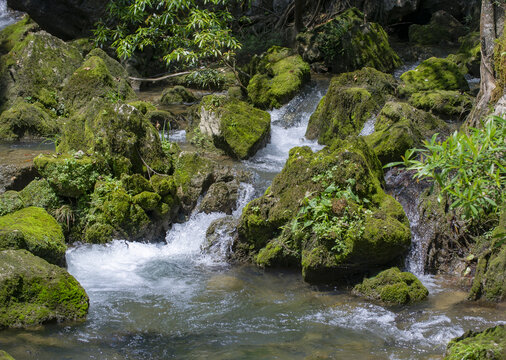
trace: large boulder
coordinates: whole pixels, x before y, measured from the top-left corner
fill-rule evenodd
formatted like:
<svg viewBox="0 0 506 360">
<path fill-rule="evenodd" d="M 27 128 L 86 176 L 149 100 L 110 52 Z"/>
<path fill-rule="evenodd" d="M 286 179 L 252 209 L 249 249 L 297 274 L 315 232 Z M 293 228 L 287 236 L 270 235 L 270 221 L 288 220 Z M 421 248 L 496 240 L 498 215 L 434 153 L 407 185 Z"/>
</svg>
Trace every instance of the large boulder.
<svg viewBox="0 0 506 360">
<path fill-rule="evenodd" d="M 207 213 L 218 212 L 222 212 L 231 215 L 236 208 L 239 192 L 240 183 L 236 180 L 226 182 L 216 182 L 210 186 L 200 205 L 200 211 Z"/>
<path fill-rule="evenodd" d="M 359 135 L 366 121 L 379 111 L 389 96 L 395 94 L 396 82 L 393 76 L 380 72 L 372 68 L 365 68 L 354 72 L 342 74 L 333 78 L 326 95 L 320 102 L 316 110 L 310 118 L 306 133 L 307 139 L 317 139 L 320 144 L 329 144 L 336 138 L 343 139 L 351 135 Z"/>
<path fill-rule="evenodd" d="M 499 360 L 504 359 L 504 355 L 506 350 L 506 325 L 499 325 L 480 332 L 468 331 L 461 336 L 450 341 L 447 347 L 444 359 L 449 360 L 475 359 Z"/>
<path fill-rule="evenodd" d="M 384 303 L 393 305 L 398 304 L 402 305 L 415 303 L 425 299 L 429 292 L 416 276 L 408 272 L 402 272 L 397 268 L 391 268 L 380 273 L 373 278 L 365 279 L 362 283 L 354 286 L 353 293 L 371 300 L 378 300 Z"/>
<path fill-rule="evenodd" d="M 56 121 L 48 114 L 42 106 L 39 106 L 22 101 L 17 101 L 12 107 L 5 111 L 0 116 L 0 139 L 4 141 L 19 141 L 19 140 L 51 138 L 59 132 Z"/>
<path fill-rule="evenodd" d="M 42 208 L 32 207 L 28 207 L 10 214 L 0 217 L 0 250 L 11 249 L 25 249 L 53 264 L 62 265 L 65 263 L 65 254 L 66 248 L 64 236 L 61 228 L 57 221 Z"/>
<path fill-rule="evenodd" d="M 0 195 L 0 216 L 19 210 L 25 207 L 33 206 L 43 208 L 49 211 L 53 211 L 60 206 L 60 201 L 58 197 L 47 181 L 48 180 L 43 179 L 31 181 L 21 192 L 10 190 Z"/>
<path fill-rule="evenodd" d="M 238 229 L 239 237 L 235 247 L 237 256 L 251 259 L 261 266 L 288 266 L 301 268 L 304 279 L 309 282 L 341 281 L 348 277 L 362 274 L 374 268 L 383 266 L 394 261 L 409 248 L 411 237 L 408 221 L 400 204 L 381 189 L 382 170 L 379 161 L 361 138 L 352 138 L 345 141 L 336 141 L 333 145 L 314 154 L 309 147 L 292 149 L 284 169 L 273 181 L 272 185 L 263 196 L 249 203 L 243 211 Z"/>
<path fill-rule="evenodd" d="M 64 269 L 51 264 L 25 250 L 7 250 L 0 252 L 0 329 L 9 327 L 14 328 L 31 326 L 54 321 L 84 320 L 87 314 L 89 306 L 89 300 L 87 295 L 76 279 Z"/>
<path fill-rule="evenodd" d="M 211 138 L 215 146 L 223 150 L 232 156 L 238 159 L 245 159 L 254 155 L 259 149 L 265 145 L 269 138 L 270 132 L 270 116 L 267 112 L 257 109 L 245 102 L 239 100 L 217 95 L 205 96 L 199 106 L 198 119 L 191 125 L 195 128 L 202 134 Z"/>
<path fill-rule="evenodd" d="M 374 151 L 380 161 L 384 165 L 396 161 L 401 161 L 401 157 L 405 154 L 406 150 L 416 147 L 421 146 L 423 140 L 431 137 L 434 133 L 449 134 L 449 127 L 445 122 L 429 113 L 415 108 L 404 102 L 392 101 L 386 103 L 377 116 L 374 126 L 375 131 L 371 134 L 366 136 L 365 140 Z"/>
<path fill-rule="evenodd" d="M 410 42 L 425 45 L 432 45 L 444 43 L 453 43 L 457 42 L 459 38 L 469 32 L 469 28 L 463 25 L 451 15 L 443 10 L 441 10 L 434 13 L 429 24 L 423 25 L 414 24 L 409 27 L 409 38 Z"/>
<path fill-rule="evenodd" d="M 450 54 L 446 59 L 457 64 L 461 70 L 461 72 L 465 74 L 469 74 L 476 78 L 480 78 L 481 53 L 480 32 L 473 32 L 464 36 L 459 39 L 460 47 L 456 54 Z"/>
<path fill-rule="evenodd" d="M 399 88 L 399 93 L 405 96 L 409 96 L 417 92 L 440 90 L 448 90 L 465 92 L 469 90 L 469 86 L 467 81 L 456 64 L 445 59 L 432 57 L 421 63 L 416 69 L 408 71 L 401 75 L 402 84 Z"/>
<path fill-rule="evenodd" d="M 10 8 L 28 13 L 34 19 L 39 23 L 42 28 L 54 35 L 66 40 L 90 35 L 95 23 L 104 15 L 107 3 L 101 0 L 74 0 L 54 1 L 32 0 L 8 0 L 7 3 Z"/>
<path fill-rule="evenodd" d="M 431 112 L 438 116 L 455 121 L 460 120 L 464 120 L 470 112 L 474 103 L 474 99 L 469 95 L 458 91 L 440 90 L 434 90 L 432 91 L 418 92 L 413 94 L 408 100 L 410 104 L 420 109 Z"/>
<path fill-rule="evenodd" d="M 384 72 L 390 72 L 401 64 L 401 60 L 389 44 L 388 37 L 383 28 L 377 23 L 364 22 L 364 14 L 355 8 L 351 8 L 327 23 L 319 26 L 310 32 L 302 33 L 297 36 L 298 50 L 304 60 L 312 64 L 315 69 L 323 67 L 334 73 L 348 72 L 367 67 L 371 67 Z"/>
<path fill-rule="evenodd" d="M 254 105 L 260 108 L 265 109 L 278 108 L 292 99 L 301 88 L 310 78 L 310 69 L 308 64 L 298 55 L 293 53 L 291 49 L 274 46 L 259 58 L 255 56 L 249 66 L 252 77 L 247 88 L 249 98 Z"/>
<path fill-rule="evenodd" d="M 168 105 L 191 103 L 195 102 L 198 99 L 189 90 L 182 86 L 176 86 L 164 89 L 160 101 L 163 105 Z"/>
</svg>

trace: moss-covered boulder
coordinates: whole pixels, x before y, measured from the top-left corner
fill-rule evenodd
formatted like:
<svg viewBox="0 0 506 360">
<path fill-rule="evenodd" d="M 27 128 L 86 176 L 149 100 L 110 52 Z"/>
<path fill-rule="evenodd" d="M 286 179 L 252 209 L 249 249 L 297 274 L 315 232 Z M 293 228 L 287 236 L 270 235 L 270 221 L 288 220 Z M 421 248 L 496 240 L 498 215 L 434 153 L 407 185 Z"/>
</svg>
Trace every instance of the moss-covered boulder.
<svg viewBox="0 0 506 360">
<path fill-rule="evenodd" d="M 14 328 L 31 326 L 49 322 L 54 322 L 84 320 L 87 314 L 89 306 L 89 299 L 81 285 L 66 270 L 51 264 L 40 258 L 31 254 L 25 250 L 8 250 L 0 252 L 0 328 Z"/>
<path fill-rule="evenodd" d="M 57 150 L 63 153 L 74 151 L 80 151 L 91 154 L 92 153 L 105 159 L 112 172 L 118 177 L 125 173 L 144 173 L 153 170 L 160 173 L 168 173 L 172 170 L 170 161 L 163 152 L 158 132 L 146 117 L 133 106 L 125 104 L 112 104 L 102 100 L 96 99 L 86 107 L 73 116 L 65 125 L 62 132 L 62 138 Z"/>
<path fill-rule="evenodd" d="M 467 81 L 456 64 L 448 60 L 433 57 L 424 61 L 415 69 L 407 72 L 401 75 L 402 84 L 399 88 L 400 95 L 408 96 L 417 92 L 437 90 L 452 90 L 464 92 L 469 90 L 469 86 Z"/>
<path fill-rule="evenodd" d="M 310 69 L 308 64 L 302 60 L 301 56 L 295 54 L 292 50 L 275 46 L 271 48 L 264 54 L 260 57 L 255 57 L 250 65 L 253 77 L 251 79 L 247 88 L 248 96 L 251 102 L 256 106 L 263 109 L 277 108 L 291 100 L 300 89 L 310 78 Z"/>
<path fill-rule="evenodd" d="M 29 33 L 36 32 L 40 30 L 39 26 L 28 16 L 24 15 L 21 20 L 16 23 L 10 25 L 6 27 L 0 31 L 0 54 L 3 55 L 7 54 L 13 49 L 15 45 L 22 41 Z"/>
<path fill-rule="evenodd" d="M 0 350 L 0 360 L 13 360 L 15 359 L 6 352 L 2 350 Z"/>
<path fill-rule="evenodd" d="M 235 180 L 228 182 L 216 182 L 210 186 L 200 205 L 200 210 L 205 213 L 222 212 L 230 215 L 236 208 L 239 191 L 239 182 Z"/>
<path fill-rule="evenodd" d="M 155 105 L 150 102 L 138 100 L 137 101 L 133 101 L 128 103 L 128 105 L 130 105 L 134 107 L 144 115 L 145 115 L 149 112 L 156 111 L 157 109 Z"/>
<path fill-rule="evenodd" d="M 469 32 L 469 28 L 463 25 L 450 14 L 443 10 L 441 10 L 434 13 L 429 24 L 423 25 L 414 24 L 409 27 L 409 38 L 410 42 L 422 45 L 433 45 L 445 43 L 453 43 L 457 42 L 459 38 Z"/>
<path fill-rule="evenodd" d="M 482 251 L 478 254 L 478 261 L 475 274 L 469 296 L 469 298 L 475 300 L 483 298 L 489 301 L 497 302 L 504 301 L 506 297 L 506 211 L 503 210 L 498 226 L 492 232 L 491 240 L 482 245 Z"/>
<path fill-rule="evenodd" d="M 301 267 L 304 279 L 309 282 L 338 281 L 350 276 L 362 274 L 373 267 L 384 265 L 393 261 L 409 247 L 411 238 L 408 221 L 400 204 L 381 189 L 382 171 L 380 163 L 364 141 L 360 138 L 352 138 L 345 141 L 336 141 L 333 145 L 314 154 L 309 147 L 292 149 L 284 169 L 273 181 L 272 185 L 263 196 L 249 203 L 243 211 L 238 229 L 239 239 L 235 246 L 237 256 L 249 258 L 262 266 L 284 266 Z"/>
<path fill-rule="evenodd" d="M 0 115 L 0 140 L 7 141 L 17 141 L 23 139 L 39 139 L 51 137 L 60 132 L 59 131 L 57 123 L 47 112 L 42 106 L 25 102 L 20 100 L 7 110 Z"/>
<path fill-rule="evenodd" d="M 3 102 L 10 106 L 19 97 L 24 98 L 39 99 L 42 90 L 59 90 L 65 82 L 81 64 L 83 59 L 81 54 L 76 48 L 45 32 L 25 33 L 26 27 L 21 36 L 17 36 L 17 41 L 8 54 L 1 57 L 0 91 Z"/>
<path fill-rule="evenodd" d="M 371 300 L 378 300 L 384 303 L 393 305 L 397 304 L 401 305 L 414 303 L 425 299 L 428 295 L 428 291 L 416 276 L 408 272 L 402 272 L 395 267 L 384 271 L 372 278 L 366 279 L 360 284 L 356 285 L 353 290 L 353 293 Z"/>
<path fill-rule="evenodd" d="M 11 191 L 13 190 L 0 194 L 0 217 L 7 214 L 21 209 L 25 206 L 23 201 L 20 195 L 17 191 Z"/>
<path fill-rule="evenodd" d="M 270 132 L 270 114 L 262 110 L 257 109 L 245 102 L 239 100 L 217 95 L 211 95 L 203 98 L 201 103 L 197 122 L 194 122 L 193 127 L 198 129 L 200 133 L 211 138 L 216 147 L 223 150 L 232 156 L 238 159 L 245 159 L 254 155 L 259 149 L 265 145 L 269 138 Z"/>
<path fill-rule="evenodd" d="M 444 360 L 478 359 L 497 360 L 504 359 L 506 348 L 506 325 L 499 325 L 480 332 L 469 331 L 465 333 L 460 337 L 454 339 L 448 344 Z"/>
<path fill-rule="evenodd" d="M 31 182 L 24 188 L 18 193 L 23 202 L 26 207 L 33 206 L 43 208 L 49 211 L 57 209 L 61 204 L 59 197 L 46 179 L 36 179 Z"/>
<path fill-rule="evenodd" d="M 375 131 L 371 134 L 365 137 L 365 140 L 374 151 L 382 164 L 385 165 L 391 162 L 400 161 L 406 150 L 421 145 L 423 140 L 429 138 L 436 132 L 444 134 L 448 134 L 449 130 L 448 126 L 445 122 L 429 113 L 415 108 L 406 103 L 395 101 L 391 101 L 386 103 L 378 115 L 374 127 Z"/>
<path fill-rule="evenodd" d="M 28 207 L 7 215 L 0 217 L 0 249 L 25 249 L 53 264 L 61 265 L 65 263 L 65 254 L 66 248 L 64 236 L 61 228 L 57 221 L 42 208 L 32 207 Z"/>
<path fill-rule="evenodd" d="M 330 71 L 335 73 L 348 72 L 360 69 L 364 67 L 371 67 L 383 72 L 389 72 L 400 66 L 402 62 L 389 43 L 387 34 L 379 24 L 364 21 L 365 15 L 355 8 L 351 8 L 342 14 L 309 32 L 301 33 L 297 36 L 298 50 L 302 55 L 304 60 L 317 66 L 321 64 Z"/>
<path fill-rule="evenodd" d="M 83 64 L 75 71 L 66 83 L 62 91 L 62 95 L 66 102 L 69 109 L 75 111 L 88 105 L 93 98 L 103 98 L 110 102 L 115 103 L 136 98 L 136 96 L 128 81 L 122 76 L 115 76 L 115 74 L 121 75 L 120 70 L 121 66 L 106 54 L 102 51 L 100 55 L 94 55 L 87 57 Z"/>
<path fill-rule="evenodd" d="M 465 119 L 472 109 L 475 100 L 469 95 L 458 91 L 440 90 L 435 90 L 431 91 L 418 92 L 411 95 L 408 101 L 412 105 L 417 108 L 432 112 L 436 115 L 445 118 L 455 120 L 460 120 Z"/>
<path fill-rule="evenodd" d="M 307 139 L 317 139 L 320 144 L 330 144 L 335 139 L 343 139 L 351 135 L 359 135 L 366 121 L 378 112 L 384 104 L 388 96 L 394 94 L 396 86 L 396 82 L 393 76 L 380 72 L 372 68 L 365 68 L 354 72 L 342 74 L 332 79 L 327 94 L 320 102 L 316 110 L 310 118 L 306 133 Z"/>
<path fill-rule="evenodd" d="M 82 156 L 65 154 L 63 155 L 41 155 L 34 159 L 34 164 L 38 171 L 47 181 L 58 195 L 65 197 L 77 198 L 92 191 L 95 183 L 101 174 L 107 174 L 108 168 L 104 161 L 95 157 L 83 155 Z"/>
<path fill-rule="evenodd" d="M 197 99 L 193 93 L 189 91 L 189 90 L 182 86 L 173 86 L 175 87 L 166 88 L 163 92 L 161 97 L 160 102 L 165 105 L 181 104 L 190 103 L 194 103 Z"/>
<path fill-rule="evenodd" d="M 460 47 L 456 54 L 450 54 L 446 59 L 457 64 L 463 74 L 469 74 L 477 78 L 481 77 L 480 76 L 481 52 L 480 33 L 478 32 L 473 32 L 464 36 L 459 39 Z"/>
</svg>

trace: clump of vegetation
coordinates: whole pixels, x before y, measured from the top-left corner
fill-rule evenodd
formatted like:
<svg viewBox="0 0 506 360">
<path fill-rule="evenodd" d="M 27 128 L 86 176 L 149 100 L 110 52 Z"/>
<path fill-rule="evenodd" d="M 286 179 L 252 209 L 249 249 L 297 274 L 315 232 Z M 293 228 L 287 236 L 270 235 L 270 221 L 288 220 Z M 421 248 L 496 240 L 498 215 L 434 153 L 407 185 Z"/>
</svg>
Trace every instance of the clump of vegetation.
<svg viewBox="0 0 506 360">
<path fill-rule="evenodd" d="M 506 144 L 504 140 L 506 136 L 506 119 L 492 115 L 485 123 L 482 129 L 470 128 L 467 133 L 463 131 L 455 133 L 443 141 L 438 140 L 438 134 L 434 135 L 430 141 L 424 141 L 424 149 L 411 149 L 406 152 L 402 162 L 389 163 L 387 167 L 403 165 L 409 170 L 416 170 L 415 177 L 419 179 L 432 179 L 440 188 L 439 202 L 445 197 L 449 197 L 451 209 L 460 209 L 464 218 L 471 220 L 478 220 L 485 214 L 498 213 L 505 199 L 506 181 Z"/>
</svg>

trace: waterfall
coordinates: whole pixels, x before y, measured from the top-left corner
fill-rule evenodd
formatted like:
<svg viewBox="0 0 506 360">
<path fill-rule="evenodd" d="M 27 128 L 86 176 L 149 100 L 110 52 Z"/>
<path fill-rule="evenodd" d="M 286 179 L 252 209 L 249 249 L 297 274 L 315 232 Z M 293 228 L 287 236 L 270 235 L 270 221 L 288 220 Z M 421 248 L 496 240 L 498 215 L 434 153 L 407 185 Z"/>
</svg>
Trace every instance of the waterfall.
<svg viewBox="0 0 506 360">
<path fill-rule="evenodd" d="M 7 26 L 15 22 L 19 19 L 20 15 L 20 13 L 13 11 L 12 10 L 8 8 L 6 0 L 0 0 L 0 30 L 4 29 Z"/>
</svg>

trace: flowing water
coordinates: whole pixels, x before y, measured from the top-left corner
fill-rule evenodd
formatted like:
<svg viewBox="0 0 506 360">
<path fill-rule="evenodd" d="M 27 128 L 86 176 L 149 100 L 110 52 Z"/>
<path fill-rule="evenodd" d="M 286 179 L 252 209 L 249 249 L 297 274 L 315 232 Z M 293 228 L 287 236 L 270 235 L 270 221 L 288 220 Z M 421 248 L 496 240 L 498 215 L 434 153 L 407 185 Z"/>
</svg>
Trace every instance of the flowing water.
<svg viewBox="0 0 506 360">
<path fill-rule="evenodd" d="M 6 0 L 0 0 L 0 30 L 4 29 L 7 26 L 16 22 L 20 18 L 21 14 L 12 10 L 8 8 Z"/>
<path fill-rule="evenodd" d="M 224 236 L 218 246 L 220 251 L 202 252 L 206 230 L 211 222 L 226 215 L 217 213 L 207 215 L 194 213 L 186 223 L 174 225 L 167 235 L 166 242 L 157 244 L 115 241 L 107 245 L 82 245 L 70 249 L 67 254 L 68 270 L 82 283 L 90 298 L 90 312 L 86 321 L 79 324 L 46 325 L 33 330 L 8 330 L 0 333 L 0 347 L 18 359 L 224 359 L 293 359 L 316 358 L 349 359 L 441 359 L 447 341 L 469 329 L 481 329 L 506 320 L 505 306 L 487 306 L 465 302 L 466 293 L 452 288 L 444 279 L 432 278 L 427 283 L 431 294 L 428 300 L 411 307 L 386 307 L 370 303 L 350 295 L 346 289 L 318 288 L 304 283 L 299 273 L 283 271 L 263 271 L 251 266 L 230 266 L 223 259 L 231 244 L 229 237 Z M 325 90 L 326 81 L 317 81 L 288 105 L 271 113 L 273 120 L 271 142 L 252 159 L 241 165 L 257 173 L 254 186 L 242 183 L 236 218 L 246 203 L 264 189 L 275 174 L 281 170 L 291 147 L 305 144 L 317 150 L 320 146 L 303 138 L 308 119 Z"/>
</svg>

